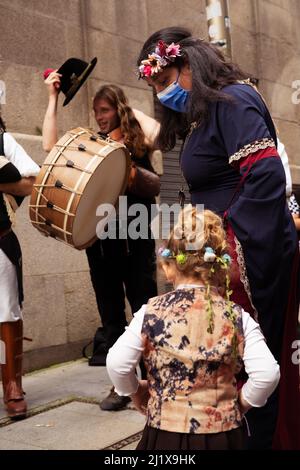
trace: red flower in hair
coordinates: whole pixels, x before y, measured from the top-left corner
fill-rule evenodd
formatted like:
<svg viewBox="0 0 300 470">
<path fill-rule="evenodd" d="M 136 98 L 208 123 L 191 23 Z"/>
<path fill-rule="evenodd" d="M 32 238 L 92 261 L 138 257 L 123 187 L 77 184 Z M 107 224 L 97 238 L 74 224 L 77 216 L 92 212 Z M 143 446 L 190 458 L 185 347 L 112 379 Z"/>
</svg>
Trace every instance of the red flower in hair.
<svg viewBox="0 0 300 470">
<path fill-rule="evenodd" d="M 159 55 L 162 59 L 166 54 L 167 45 L 163 42 L 165 41 L 160 40 L 159 41 L 156 48 L 155 53 Z"/>
<path fill-rule="evenodd" d="M 152 69 L 151 65 L 145 65 L 143 68 L 143 73 L 146 77 L 150 77 L 152 73 Z"/>
</svg>

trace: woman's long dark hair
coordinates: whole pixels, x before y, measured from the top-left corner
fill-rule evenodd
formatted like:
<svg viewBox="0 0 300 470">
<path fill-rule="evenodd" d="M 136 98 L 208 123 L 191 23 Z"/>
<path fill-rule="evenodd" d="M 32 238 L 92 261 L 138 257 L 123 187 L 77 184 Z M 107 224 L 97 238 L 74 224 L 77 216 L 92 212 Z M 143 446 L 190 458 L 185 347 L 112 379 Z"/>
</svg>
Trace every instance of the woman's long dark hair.
<svg viewBox="0 0 300 470">
<path fill-rule="evenodd" d="M 142 60 L 147 59 L 148 55 L 154 52 L 159 40 L 163 40 L 168 45 L 173 42 L 181 46 L 181 54 L 170 66 L 176 66 L 179 70 L 188 62 L 192 73 L 192 88 L 188 105 L 188 109 L 187 113 L 178 113 L 159 104 L 161 108 L 161 129 L 157 139 L 157 143 L 158 147 L 165 151 L 170 150 L 175 146 L 177 136 L 182 137 L 186 135 L 190 123 L 196 121 L 200 123 L 208 120 L 209 116 L 209 107 L 210 103 L 223 100 L 230 100 L 230 96 L 221 91 L 222 87 L 234 83 L 238 80 L 249 78 L 249 75 L 245 73 L 236 65 L 226 60 L 220 50 L 216 47 L 203 40 L 192 37 L 191 32 L 185 28 L 177 27 L 168 27 L 160 30 L 150 36 L 143 46 L 138 59 L 138 65 L 140 65 Z"/>
</svg>

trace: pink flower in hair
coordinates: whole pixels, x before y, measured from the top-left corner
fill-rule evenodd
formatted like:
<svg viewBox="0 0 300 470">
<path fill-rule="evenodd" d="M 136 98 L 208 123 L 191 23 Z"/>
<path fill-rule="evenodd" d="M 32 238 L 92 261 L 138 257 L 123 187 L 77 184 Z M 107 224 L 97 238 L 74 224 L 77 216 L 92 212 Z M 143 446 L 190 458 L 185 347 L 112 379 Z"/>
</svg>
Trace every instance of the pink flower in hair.
<svg viewBox="0 0 300 470">
<path fill-rule="evenodd" d="M 181 55 L 180 52 L 180 45 L 177 44 L 177 46 L 173 41 L 166 49 L 166 56 L 169 58 L 176 58 L 176 57 Z"/>
<path fill-rule="evenodd" d="M 168 47 L 164 41 L 160 40 L 157 45 L 154 52 L 148 55 L 148 58 L 142 61 L 139 67 L 139 77 L 150 77 L 160 72 L 165 67 L 169 64 L 174 61 L 176 57 L 181 55 L 180 50 L 180 45 L 176 45 L 175 43 L 171 43 Z"/>
</svg>

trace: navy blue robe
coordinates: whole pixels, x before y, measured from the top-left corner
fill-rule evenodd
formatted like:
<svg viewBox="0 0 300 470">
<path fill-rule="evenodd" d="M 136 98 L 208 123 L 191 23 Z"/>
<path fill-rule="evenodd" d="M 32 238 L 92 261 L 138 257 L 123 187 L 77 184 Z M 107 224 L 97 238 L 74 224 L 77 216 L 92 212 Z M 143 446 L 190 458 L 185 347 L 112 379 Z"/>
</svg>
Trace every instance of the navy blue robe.
<svg viewBox="0 0 300 470">
<path fill-rule="evenodd" d="M 298 269 L 295 259 L 298 253 L 298 244 L 295 226 L 287 206 L 285 189 L 286 183 L 284 169 L 276 148 L 277 141 L 275 128 L 267 108 L 262 98 L 252 86 L 245 84 L 233 84 L 225 87 L 221 90 L 231 97 L 231 101 L 221 101 L 211 104 L 208 122 L 195 128 L 186 142 L 181 157 L 181 168 L 189 186 L 192 204 L 204 204 L 204 208 L 212 210 L 225 217 L 242 249 L 247 277 L 250 288 L 250 302 L 257 314 L 257 319 L 267 340 L 267 344 L 278 361 L 282 361 L 282 347 L 287 315 L 293 315 L 293 325 L 296 326 L 297 305 L 289 303 L 290 296 L 295 294 L 295 285 L 291 293 L 291 288 Z M 267 422 L 262 410 L 251 410 L 250 414 L 260 413 L 263 421 Z M 274 421 L 269 430 L 271 435 L 275 425 Z M 290 442 L 290 446 L 295 448 L 297 444 Z M 294 262 L 294 277 L 291 276 Z M 290 350 L 283 353 L 290 354 Z"/>
</svg>

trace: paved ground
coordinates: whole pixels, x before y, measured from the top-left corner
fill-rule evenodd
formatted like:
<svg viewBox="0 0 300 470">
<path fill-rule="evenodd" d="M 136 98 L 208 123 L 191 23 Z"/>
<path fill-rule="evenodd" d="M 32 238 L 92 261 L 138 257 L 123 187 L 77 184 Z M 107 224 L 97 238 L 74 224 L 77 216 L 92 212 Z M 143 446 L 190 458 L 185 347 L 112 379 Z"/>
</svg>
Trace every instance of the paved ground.
<svg viewBox="0 0 300 470">
<path fill-rule="evenodd" d="M 0 450 L 27 449 L 73 450 L 122 449 L 135 449 L 144 425 L 144 417 L 138 413 L 129 405 L 126 409 L 116 412 L 105 412 L 100 409 L 98 404 L 110 390 L 110 384 L 105 367 L 89 367 L 86 360 L 79 360 L 32 373 L 25 376 L 23 382 L 29 408 L 29 416 L 26 420 L 11 422 L 6 416 L 2 400 L 2 386 L 0 396 Z"/>
</svg>

